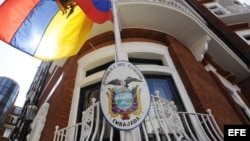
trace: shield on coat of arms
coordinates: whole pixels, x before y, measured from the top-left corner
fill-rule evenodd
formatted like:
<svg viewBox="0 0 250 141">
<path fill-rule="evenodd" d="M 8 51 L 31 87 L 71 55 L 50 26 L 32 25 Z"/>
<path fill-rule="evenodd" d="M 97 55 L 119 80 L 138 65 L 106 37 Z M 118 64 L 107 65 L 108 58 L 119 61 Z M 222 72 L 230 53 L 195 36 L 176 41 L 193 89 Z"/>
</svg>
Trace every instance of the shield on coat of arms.
<svg viewBox="0 0 250 141">
<path fill-rule="evenodd" d="M 133 103 L 134 99 L 133 100 L 133 95 L 129 89 L 119 88 L 121 89 L 119 89 L 115 92 L 114 99 L 115 103 L 119 110 L 124 111 L 126 111 L 130 109 Z"/>
</svg>

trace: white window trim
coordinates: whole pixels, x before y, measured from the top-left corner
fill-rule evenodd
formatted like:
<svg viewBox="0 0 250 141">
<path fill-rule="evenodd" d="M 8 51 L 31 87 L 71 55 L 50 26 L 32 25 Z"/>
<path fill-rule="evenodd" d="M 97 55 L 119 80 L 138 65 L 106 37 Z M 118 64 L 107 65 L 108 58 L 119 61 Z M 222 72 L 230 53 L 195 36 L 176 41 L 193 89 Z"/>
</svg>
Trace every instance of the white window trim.
<svg viewBox="0 0 250 141">
<path fill-rule="evenodd" d="M 181 80 L 181 79 L 176 70 L 173 63 L 171 58 L 168 52 L 168 48 L 166 46 L 154 43 L 144 42 L 127 42 L 121 44 L 122 48 L 122 56 L 123 60 L 128 60 L 128 55 L 137 52 L 141 54 L 154 54 L 159 56 L 163 62 L 165 66 L 156 66 L 152 67 L 152 65 L 136 65 L 143 73 L 149 73 L 162 74 L 171 75 L 173 79 L 176 84 L 177 89 L 179 93 L 187 112 L 195 112 L 193 105 Z M 78 68 L 76 78 L 74 91 L 73 96 L 68 126 L 76 124 L 78 104 L 80 95 L 80 90 L 81 88 L 95 83 L 101 81 L 104 71 L 99 72 L 90 76 L 86 77 L 86 72 L 91 69 L 102 64 L 115 60 L 115 45 L 110 45 L 105 47 L 98 49 L 84 56 L 78 60 Z"/>
</svg>

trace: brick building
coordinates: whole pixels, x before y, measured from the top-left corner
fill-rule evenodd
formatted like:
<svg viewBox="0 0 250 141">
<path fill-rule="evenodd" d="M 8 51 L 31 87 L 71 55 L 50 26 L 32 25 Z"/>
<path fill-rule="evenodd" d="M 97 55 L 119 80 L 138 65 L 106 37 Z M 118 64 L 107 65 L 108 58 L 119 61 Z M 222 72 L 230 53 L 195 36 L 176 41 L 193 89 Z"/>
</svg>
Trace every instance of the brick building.
<svg viewBox="0 0 250 141">
<path fill-rule="evenodd" d="M 183 1 L 179 0 L 155 1 L 148 1 L 148 0 L 137 2 L 121 0 L 117 2 L 118 11 L 120 20 L 122 60 L 126 60 L 136 65 L 144 75 L 148 85 L 150 94 L 154 94 L 157 90 L 160 97 L 169 101 L 173 101 L 176 106 L 179 113 L 183 112 L 190 113 L 206 113 L 209 108 L 220 130 L 224 131 L 224 125 L 234 124 L 249 125 L 250 121 L 250 97 L 249 93 L 250 75 L 250 54 L 249 41 L 250 31 L 249 22 L 250 10 L 249 5 L 245 5 L 231 0 L 221 0 L 217 2 L 210 0 L 191 0 Z M 15 135 L 13 139 L 20 139 L 20 137 L 29 134 L 27 138 L 33 141 L 37 140 L 44 141 L 53 140 L 54 136 L 55 127 L 59 125 L 59 129 L 73 126 L 79 123 L 83 122 L 82 112 L 87 109 L 90 105 L 92 98 L 100 99 L 101 83 L 105 71 L 115 60 L 115 42 L 112 23 L 108 22 L 102 24 L 94 24 L 91 34 L 77 55 L 64 59 L 51 62 L 44 62 L 37 75 L 40 79 L 33 82 L 38 85 L 33 94 L 28 96 L 27 105 L 31 103 L 38 106 L 39 110 L 30 127 L 27 132 Z M 66 137 L 61 138 L 71 140 L 75 134 L 77 139 L 82 138 L 83 130 L 81 130 L 81 134 L 77 136 L 78 130 L 68 131 Z M 128 137 L 115 129 L 113 138 L 116 140 L 115 136 L 119 134 L 119 138 L 123 137 L 127 140 L 132 140 L 131 137 L 138 131 L 131 131 L 132 136 Z M 198 137 L 199 133 L 194 130 L 194 138 L 196 137 L 200 140 L 206 140 L 205 136 Z M 138 135 L 142 140 L 142 128 L 141 127 Z M 161 125 L 158 132 L 165 131 Z M 191 137 L 192 129 L 187 136 Z M 190 128 L 195 128 L 195 123 Z M 175 135 L 172 131 L 169 134 Z M 190 122 L 195 122 L 190 118 Z M 105 139 L 110 139 L 108 135 Z M 85 133 L 89 133 L 87 129 Z M 149 137 L 149 131 L 147 133 Z"/>
<path fill-rule="evenodd" d="M 15 126 L 17 123 L 19 116 L 21 115 L 22 109 L 21 107 L 16 106 L 13 104 L 10 109 L 4 121 L 4 122 L 1 127 L 0 130 L 1 137 L 0 138 L 1 141 L 8 141 L 10 136 L 15 128 Z"/>
</svg>

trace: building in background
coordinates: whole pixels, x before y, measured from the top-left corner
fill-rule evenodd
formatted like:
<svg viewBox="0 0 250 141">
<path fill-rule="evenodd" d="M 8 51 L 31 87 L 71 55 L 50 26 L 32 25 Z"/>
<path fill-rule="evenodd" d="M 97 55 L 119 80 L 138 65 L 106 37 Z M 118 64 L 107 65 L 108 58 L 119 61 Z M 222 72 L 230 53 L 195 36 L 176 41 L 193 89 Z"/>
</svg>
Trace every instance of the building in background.
<svg viewBox="0 0 250 141">
<path fill-rule="evenodd" d="M 20 108 L 21 107 L 16 107 L 15 108 L 14 103 L 19 92 L 19 85 L 13 80 L 9 78 L 0 76 L 0 81 L 0 122 L 0 139 L 2 140 L 9 137 L 9 136 L 14 128 L 15 122 L 17 119 L 19 114 L 21 113 Z"/>
<path fill-rule="evenodd" d="M 114 129 L 102 119 L 92 119 L 91 116 L 96 117 L 90 108 L 98 107 L 99 103 L 102 79 L 106 69 L 115 61 L 115 41 L 112 22 L 107 22 L 103 24 L 95 24 L 89 37 L 78 54 L 69 58 L 51 62 L 43 62 L 27 95 L 27 101 L 24 107 L 23 114 L 28 113 L 22 119 L 20 123 L 24 125 L 21 130 L 19 125 L 17 129 L 12 135 L 12 139 L 39 141 L 56 140 L 78 140 L 94 138 L 98 140 L 102 137 L 105 141 L 111 139 L 116 140 L 142 140 L 146 138 L 150 140 L 179 138 L 197 140 L 222 140 L 224 125 L 233 124 L 250 124 L 250 97 L 249 93 L 250 77 L 250 18 L 250 10 L 249 5 L 242 4 L 234 0 L 222 0 L 218 1 L 208 0 L 159 0 L 154 1 L 150 0 L 134 1 L 118 0 L 117 5 L 121 32 L 122 48 L 121 58 L 132 63 L 141 70 L 147 82 L 152 99 L 152 106 L 146 119 L 141 126 L 130 131 L 122 132 L 118 129 Z M 211 127 L 220 128 L 211 135 L 209 131 L 214 131 L 206 123 L 208 116 L 217 123 Z M 106 125 L 104 134 L 101 134 L 101 125 L 98 127 L 97 120 Z M 35 109 L 31 105 L 39 107 L 36 115 L 33 119 Z M 161 110 L 159 109 L 161 101 L 166 107 Z M 54 134 L 56 125 L 58 131 Z M 98 109 L 95 114 L 99 113 Z"/>
<path fill-rule="evenodd" d="M 28 133 L 29 133 L 30 129 L 30 125 L 37 111 L 37 109 L 38 101 L 43 90 L 44 85 L 45 83 L 45 79 L 48 74 L 48 70 L 50 66 L 51 63 L 49 62 L 42 62 L 38 68 L 38 70 L 35 75 L 32 84 L 31 82 L 31 86 L 29 89 L 27 93 L 27 98 L 23 107 L 22 113 L 20 115 L 15 125 L 15 129 L 13 131 L 10 136 L 10 139 L 14 139 L 25 140 Z"/>
<path fill-rule="evenodd" d="M 13 131 L 14 130 L 18 120 L 22 112 L 22 107 L 20 107 L 13 105 L 10 110 L 10 111 L 6 117 L 5 122 L 4 122 L 2 127 L 1 128 L 1 133 L 0 131 L 1 135 L 0 140 L 3 141 L 9 141 L 9 139 Z"/>
</svg>

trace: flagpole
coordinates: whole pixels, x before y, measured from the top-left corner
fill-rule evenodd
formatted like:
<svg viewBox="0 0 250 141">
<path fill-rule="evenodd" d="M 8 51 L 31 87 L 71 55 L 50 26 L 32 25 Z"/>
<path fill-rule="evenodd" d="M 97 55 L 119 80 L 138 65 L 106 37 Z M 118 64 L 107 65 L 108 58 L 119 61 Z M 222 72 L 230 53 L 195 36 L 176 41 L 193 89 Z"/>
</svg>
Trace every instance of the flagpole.
<svg viewBox="0 0 250 141">
<path fill-rule="evenodd" d="M 117 15 L 117 10 L 116 3 L 115 1 L 117 0 L 111 0 L 112 6 L 113 23 L 114 28 L 115 44 L 116 60 L 117 61 L 122 60 L 122 56 L 121 53 L 122 55 L 121 44 L 121 37 L 119 27 Z"/>
<path fill-rule="evenodd" d="M 112 8 L 113 22 L 114 34 L 115 40 L 115 44 L 116 62 L 119 61 L 121 61 L 123 59 L 122 56 L 121 39 L 119 24 L 118 19 L 117 13 L 116 0 L 111 0 Z M 135 128 L 135 129 L 128 131 L 124 131 L 120 130 L 120 140 L 123 141 L 128 141 L 126 140 L 132 141 L 136 141 L 141 140 L 141 139 L 140 135 L 137 134 L 136 138 L 134 134 L 138 133 L 139 129 L 140 128 Z"/>
<path fill-rule="evenodd" d="M 119 27 L 117 15 L 117 10 L 116 3 L 115 1 L 117 0 L 111 0 L 112 6 L 113 23 L 114 32 L 115 40 L 115 45 L 116 61 L 118 61 L 122 60 L 122 58 L 121 53 L 122 55 L 121 46 L 121 37 Z M 124 131 L 120 131 L 120 139 L 121 141 L 125 141 L 125 133 Z"/>
</svg>

